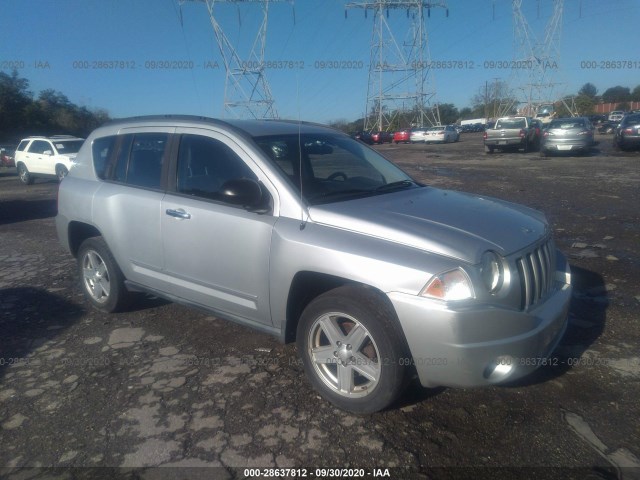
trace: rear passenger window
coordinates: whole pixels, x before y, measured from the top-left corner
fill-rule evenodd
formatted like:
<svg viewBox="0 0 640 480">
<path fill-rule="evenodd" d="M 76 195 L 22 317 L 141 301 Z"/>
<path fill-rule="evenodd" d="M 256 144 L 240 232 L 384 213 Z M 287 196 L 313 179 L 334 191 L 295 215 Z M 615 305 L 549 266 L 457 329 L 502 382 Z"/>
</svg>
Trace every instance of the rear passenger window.
<svg viewBox="0 0 640 480">
<path fill-rule="evenodd" d="M 53 153 L 53 150 L 50 144 L 47 142 L 39 140 L 35 140 L 30 146 L 28 152 L 38 154 L 42 154 L 46 151 Z"/>
<path fill-rule="evenodd" d="M 144 134 L 125 135 L 121 144 L 113 177 L 114 181 L 122 182 L 127 184 L 149 188 L 158 189 L 162 188 L 162 177 L 163 163 L 168 140 L 168 134 L 158 133 L 142 133 Z"/>
<path fill-rule="evenodd" d="M 101 179 L 105 179 L 107 173 L 108 161 L 112 154 L 116 143 L 117 137 L 115 136 L 108 136 L 110 137 L 105 137 L 94 140 L 92 146 L 92 152 L 94 167 L 97 176 Z"/>
<path fill-rule="evenodd" d="M 212 138 L 196 135 L 182 135 L 180 143 L 177 167 L 177 192 L 200 197 L 217 200 L 223 200 L 223 196 L 218 193 L 222 186 L 229 180 L 245 178 L 257 180 L 255 175 L 238 155 L 225 144 Z"/>
</svg>

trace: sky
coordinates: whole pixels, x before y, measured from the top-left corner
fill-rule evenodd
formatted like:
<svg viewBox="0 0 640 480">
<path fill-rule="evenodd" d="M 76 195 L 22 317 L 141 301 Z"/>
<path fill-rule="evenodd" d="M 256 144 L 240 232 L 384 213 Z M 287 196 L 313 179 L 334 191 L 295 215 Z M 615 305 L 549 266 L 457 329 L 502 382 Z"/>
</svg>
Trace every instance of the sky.
<svg viewBox="0 0 640 480">
<path fill-rule="evenodd" d="M 15 66 L 20 76 L 29 80 L 33 94 L 49 88 L 60 91 L 75 103 L 92 109 L 103 108 L 113 117 L 171 113 L 224 117 L 225 70 L 206 6 L 201 2 L 170 0 L 49 0 L 0 0 L 0 11 L 5 20 L 0 31 L 0 71 L 10 73 Z M 352 7 L 345 16 L 347 0 L 297 0 L 270 3 L 265 60 L 275 66 L 265 71 L 279 117 L 322 122 L 360 119 L 365 112 L 374 16 Z M 432 66 L 429 86 L 433 102 L 452 103 L 459 108 L 470 106 L 473 96 L 497 79 L 514 83 L 510 68 L 498 68 L 514 58 L 513 19 L 510 0 L 448 0 L 449 12 L 435 7 L 425 22 Z M 553 78 L 558 94 L 576 93 L 585 82 L 592 82 L 600 92 L 617 85 L 632 88 L 640 84 L 640 0 L 565 0 L 558 65 Z M 215 5 L 216 18 L 241 58 L 246 58 L 262 16 L 259 4 L 222 2 Z M 541 38 L 552 9 L 552 0 L 524 0 L 523 12 L 534 36 Z M 402 43 L 410 24 L 405 10 L 390 10 L 387 21 L 396 39 Z"/>
</svg>

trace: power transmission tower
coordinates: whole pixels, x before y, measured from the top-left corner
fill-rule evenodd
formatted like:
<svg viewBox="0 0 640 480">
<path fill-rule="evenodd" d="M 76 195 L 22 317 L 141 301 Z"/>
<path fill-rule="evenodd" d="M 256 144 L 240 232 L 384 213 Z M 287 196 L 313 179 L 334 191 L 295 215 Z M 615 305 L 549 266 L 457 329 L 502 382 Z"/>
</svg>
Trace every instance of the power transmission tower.
<svg viewBox="0 0 640 480">
<path fill-rule="evenodd" d="M 539 38 L 535 35 L 522 11 L 523 0 L 513 0 L 512 4 L 515 51 L 513 70 L 514 74 L 510 83 L 516 86 L 516 92 L 517 101 L 522 105 L 519 109 L 522 114 L 535 115 L 541 107 L 554 104 L 558 97 L 560 54 L 560 36 L 561 32 L 564 0 L 552 0 L 552 13 L 546 25 L 543 37 Z M 538 0 L 538 16 L 540 5 Z"/>
<path fill-rule="evenodd" d="M 397 123 L 397 116 L 406 108 L 407 104 L 411 106 L 412 117 L 411 122 L 414 126 L 440 125 L 440 118 L 437 104 L 430 105 L 435 96 L 435 87 L 432 77 L 430 56 L 428 48 L 425 16 L 430 17 L 432 8 L 444 8 L 448 17 L 448 9 L 445 0 L 367 0 L 369 1 L 346 3 L 346 9 L 358 8 L 364 9 L 366 18 L 368 10 L 373 12 L 374 22 L 372 34 L 365 118 L 365 130 L 387 130 L 400 127 Z M 410 25 L 405 39 L 399 44 L 388 21 L 390 10 L 405 9 Z"/>
<path fill-rule="evenodd" d="M 271 91 L 265 75 L 265 51 L 269 9 L 269 3 L 286 1 L 291 4 L 294 0 L 179 0 L 181 5 L 187 1 L 205 3 L 224 65 L 226 75 L 224 95 L 224 114 L 236 118 L 278 118 Z M 241 57 L 232 43 L 225 34 L 223 29 L 214 12 L 215 5 L 221 3 L 232 3 L 237 5 L 243 3 L 259 4 L 262 11 L 262 19 L 251 48 L 247 55 Z"/>
</svg>

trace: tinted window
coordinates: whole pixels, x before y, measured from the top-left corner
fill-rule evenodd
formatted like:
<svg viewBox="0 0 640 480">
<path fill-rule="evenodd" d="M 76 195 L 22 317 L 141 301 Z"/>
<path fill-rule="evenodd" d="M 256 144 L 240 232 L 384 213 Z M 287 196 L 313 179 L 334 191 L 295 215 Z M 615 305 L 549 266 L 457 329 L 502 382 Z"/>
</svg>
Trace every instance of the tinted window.
<svg viewBox="0 0 640 480">
<path fill-rule="evenodd" d="M 41 154 L 45 151 L 49 150 L 52 154 L 53 152 L 51 145 L 48 142 L 40 140 L 34 140 L 28 150 L 31 153 Z"/>
<path fill-rule="evenodd" d="M 629 115 L 624 119 L 624 123 L 627 125 L 632 124 L 636 124 L 640 123 L 640 115 Z"/>
<path fill-rule="evenodd" d="M 92 146 L 92 152 L 94 167 L 97 176 L 102 179 L 106 179 L 106 171 L 108 164 L 108 160 L 110 157 L 115 146 L 117 137 L 115 136 L 108 136 L 110 137 L 105 137 L 94 140 Z"/>
<path fill-rule="evenodd" d="M 125 135 L 122 140 L 113 177 L 115 181 L 148 188 L 158 189 L 162 188 L 162 173 L 165 150 L 168 142 L 168 134 L 160 133 L 143 133 L 132 135 Z"/>
<path fill-rule="evenodd" d="M 19 151 L 23 151 L 26 147 L 28 143 L 28 140 L 22 140 L 16 150 Z"/>
<path fill-rule="evenodd" d="M 244 162 L 227 145 L 213 138 L 195 135 L 182 135 L 180 143 L 177 168 L 177 192 L 217 200 L 225 200 L 219 192 L 222 186 L 229 180 L 245 178 L 257 180 L 257 178 Z"/>
<path fill-rule="evenodd" d="M 64 141 L 54 141 L 55 148 L 56 148 L 59 154 L 64 154 L 77 153 L 83 144 L 85 140 L 66 140 Z"/>
</svg>

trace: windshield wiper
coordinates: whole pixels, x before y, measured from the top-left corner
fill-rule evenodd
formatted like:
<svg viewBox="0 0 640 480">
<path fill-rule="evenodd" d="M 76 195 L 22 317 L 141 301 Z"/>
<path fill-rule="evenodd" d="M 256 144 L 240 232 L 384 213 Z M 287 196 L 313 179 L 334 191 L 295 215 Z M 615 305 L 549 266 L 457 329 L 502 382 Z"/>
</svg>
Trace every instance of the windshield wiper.
<svg viewBox="0 0 640 480">
<path fill-rule="evenodd" d="M 377 192 L 382 192 L 397 189 L 402 189 L 410 187 L 417 185 L 413 181 L 407 180 L 402 180 L 394 182 L 379 186 L 374 190 Z"/>
<path fill-rule="evenodd" d="M 323 200 L 332 198 L 333 197 L 350 196 L 366 194 L 371 194 L 372 192 L 371 190 L 363 189 L 350 189 L 346 190 L 342 190 L 325 192 L 318 194 L 309 197 L 309 201 L 313 202 L 313 201 L 321 199 Z"/>
</svg>

